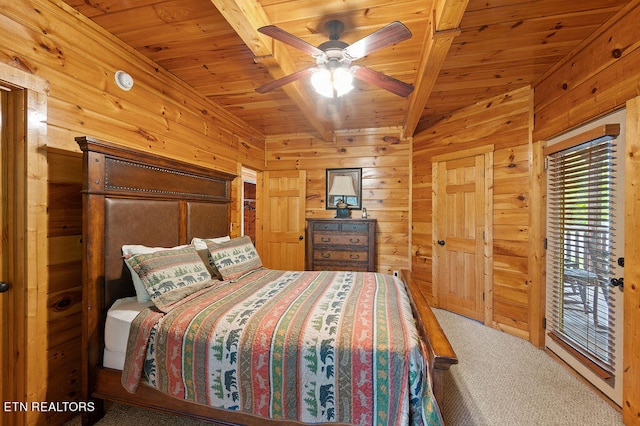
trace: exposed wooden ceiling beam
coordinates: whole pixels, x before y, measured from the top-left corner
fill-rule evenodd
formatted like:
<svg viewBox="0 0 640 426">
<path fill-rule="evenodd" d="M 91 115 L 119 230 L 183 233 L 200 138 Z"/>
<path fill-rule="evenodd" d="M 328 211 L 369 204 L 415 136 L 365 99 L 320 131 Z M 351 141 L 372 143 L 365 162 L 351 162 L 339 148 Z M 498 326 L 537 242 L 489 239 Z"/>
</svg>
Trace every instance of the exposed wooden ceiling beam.
<svg viewBox="0 0 640 426">
<path fill-rule="evenodd" d="M 454 38 L 460 34 L 458 27 L 468 4 L 468 0 L 435 0 L 433 17 L 430 21 L 425 37 L 416 74 L 415 90 L 409 101 L 409 106 L 403 127 L 403 137 L 409 137 L 413 136 L 440 71 Z"/>
<path fill-rule="evenodd" d="M 251 50 L 258 61 L 265 66 L 271 76 L 276 79 L 297 71 L 293 60 L 286 48 L 277 48 L 273 40 L 257 31 L 260 27 L 271 24 L 263 8 L 257 0 L 211 0 L 214 5 L 234 29 L 244 42 Z M 323 139 L 329 141 L 333 140 L 333 133 L 327 122 L 320 120 L 316 112 L 316 106 L 309 100 L 314 99 L 302 87 L 299 82 L 284 85 L 282 89 L 303 113 L 306 118 Z"/>
</svg>

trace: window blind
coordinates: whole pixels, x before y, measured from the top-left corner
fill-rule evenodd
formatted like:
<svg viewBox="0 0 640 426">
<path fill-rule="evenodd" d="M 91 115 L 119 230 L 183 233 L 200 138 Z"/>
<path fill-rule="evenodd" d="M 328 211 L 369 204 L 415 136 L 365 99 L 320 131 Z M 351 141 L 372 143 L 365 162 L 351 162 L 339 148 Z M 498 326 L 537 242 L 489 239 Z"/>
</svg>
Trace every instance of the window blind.
<svg viewBox="0 0 640 426">
<path fill-rule="evenodd" d="M 610 256 L 615 225 L 612 201 L 615 181 L 614 140 L 606 136 L 552 153 L 548 157 L 548 248 L 547 252 L 549 269 L 547 273 L 551 283 L 551 317 L 548 326 L 554 338 L 561 340 L 606 373 L 610 374 L 614 371 L 616 346 L 614 330 L 615 324 L 613 297 L 609 297 L 612 290 L 610 284 Z"/>
</svg>

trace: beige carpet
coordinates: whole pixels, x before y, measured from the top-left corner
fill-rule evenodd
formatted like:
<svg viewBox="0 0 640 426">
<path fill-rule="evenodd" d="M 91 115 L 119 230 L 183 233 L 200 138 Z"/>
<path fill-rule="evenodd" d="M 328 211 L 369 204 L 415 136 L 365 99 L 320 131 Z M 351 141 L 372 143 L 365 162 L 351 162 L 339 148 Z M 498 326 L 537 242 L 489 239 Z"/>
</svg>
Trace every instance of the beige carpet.
<svg viewBox="0 0 640 426">
<path fill-rule="evenodd" d="M 446 376 L 445 387 L 444 419 L 448 425 L 499 426 L 525 426 L 536 425 L 553 426 L 607 426 L 622 425 L 622 415 L 581 382 L 550 356 L 523 340 L 446 311 L 435 309 L 435 313 L 459 358 L 459 364 L 452 367 Z"/>
<path fill-rule="evenodd" d="M 436 315 L 459 357 L 459 364 L 452 367 L 446 377 L 444 411 L 445 422 L 450 426 L 609 426 L 622 425 L 621 415 L 586 386 L 545 353 L 523 340 L 446 311 L 434 310 Z M 204 425 L 204 423 L 169 415 L 139 409 L 115 403 L 108 410 L 106 416 L 97 424 L 101 426 L 169 426 L 180 425 L 185 426 Z M 75 418 L 66 425 L 75 426 L 80 424 L 80 418 Z"/>
</svg>

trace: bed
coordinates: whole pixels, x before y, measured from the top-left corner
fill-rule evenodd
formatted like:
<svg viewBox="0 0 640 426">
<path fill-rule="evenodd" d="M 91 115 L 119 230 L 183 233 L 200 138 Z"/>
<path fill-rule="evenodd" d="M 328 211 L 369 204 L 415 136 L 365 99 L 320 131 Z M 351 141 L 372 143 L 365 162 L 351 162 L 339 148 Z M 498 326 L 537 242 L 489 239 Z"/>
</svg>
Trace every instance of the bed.
<svg viewBox="0 0 640 426">
<path fill-rule="evenodd" d="M 105 400 L 179 414 L 222 424 L 298 424 L 302 422 L 323 423 L 378 423 L 377 416 L 392 413 L 406 405 L 415 410 L 435 410 L 435 418 L 442 400 L 443 381 L 446 370 L 457 361 L 455 353 L 408 271 L 402 271 L 402 281 L 387 275 L 373 273 L 289 271 L 274 271 L 264 268 L 258 260 L 239 263 L 250 269 L 240 270 L 218 258 L 224 276 L 222 280 L 204 276 L 201 283 L 175 298 L 164 295 L 143 306 L 138 303 L 130 269 L 123 260 L 122 247 L 131 244 L 153 247 L 187 247 L 196 237 L 215 238 L 229 235 L 232 175 L 152 155 L 87 137 L 75 138 L 83 152 L 83 331 L 82 400 L 94 402 L 95 411 L 83 413 L 83 424 L 94 424 L 103 414 Z M 356 348 L 347 346 L 349 323 L 334 322 L 337 313 L 357 303 L 349 301 L 347 294 L 356 288 L 364 306 L 374 299 L 365 297 L 367 291 L 393 293 L 392 302 L 405 309 L 381 309 L 393 313 L 388 322 L 412 324 L 403 333 L 412 346 L 382 360 L 370 368 L 369 376 L 355 366 L 346 367 L 345 360 L 365 357 Z M 207 331 L 212 340 L 189 341 L 180 352 L 194 355 L 181 357 L 181 368 L 194 365 L 195 353 L 207 359 L 214 359 L 216 351 L 227 360 L 231 357 L 234 368 L 209 375 L 216 380 L 193 385 L 193 389 L 219 388 L 219 392 L 200 392 L 209 395 L 203 399 L 192 396 L 194 392 L 177 389 L 193 382 L 178 379 L 186 374 L 172 372 L 175 355 L 160 355 L 160 323 L 192 323 L 183 316 L 198 306 L 212 310 L 224 302 L 227 323 L 233 323 L 235 329 Z M 312 341 L 318 351 L 302 354 L 302 349 L 283 349 L 278 353 L 277 347 L 256 337 L 249 349 L 236 350 L 234 336 L 246 329 L 261 337 L 259 330 L 264 324 L 282 319 L 252 323 L 244 314 L 254 309 L 266 317 L 286 305 L 283 300 L 300 300 L 298 292 L 312 295 L 298 311 L 287 310 L 291 324 L 304 323 L 300 312 L 317 312 L 305 322 L 327 329 L 340 344 L 333 348 L 325 343 L 332 339 L 305 334 L 306 342 Z M 376 386 L 368 385 L 373 395 L 389 393 L 391 397 L 378 398 L 377 411 L 369 413 L 357 403 L 358 388 L 339 392 L 334 376 L 343 382 L 360 373 L 364 382 L 373 376 L 385 377 Z M 109 351 L 115 339 L 122 348 L 122 333 L 105 332 L 105 323 L 113 322 L 112 311 L 128 312 L 116 319 L 131 331 L 126 340 L 129 352 L 127 358 Z M 211 242 L 207 249 L 211 256 L 228 250 L 254 247 L 246 238 L 237 238 L 228 243 Z M 316 383 L 320 379 L 291 379 L 311 361 L 324 364 L 318 369 L 328 382 Z M 402 393 L 403 403 L 390 403 L 397 395 L 389 383 L 402 376 L 416 394 Z M 235 402 L 246 403 L 247 399 L 255 400 L 254 406 L 267 406 L 276 420 L 267 420 L 263 411 L 249 411 Z M 260 390 L 261 381 L 276 381 L 283 370 L 282 392 Z M 253 380 L 256 388 L 236 386 L 240 373 Z M 203 348 L 221 339 L 218 332 L 228 337 L 210 355 Z M 217 403 L 218 408 L 208 405 L 217 393 L 222 398 L 225 389 L 229 400 Z M 229 314 L 232 298 L 241 301 L 234 314 Z M 235 357 L 242 357 L 252 368 L 247 372 Z M 280 302 L 270 302 L 269 296 L 277 293 L 284 295 Z M 290 393 L 296 394 L 296 404 L 282 403 L 278 398 L 293 400 Z M 153 372 L 150 379 L 139 381 L 145 369 Z M 269 366 L 281 361 L 281 367 L 265 371 L 265 360 Z M 193 256 L 191 248 L 183 248 L 179 256 Z M 354 324 L 351 335 L 366 333 Z M 273 413 L 274 407 L 282 407 L 289 414 Z M 396 365 L 395 370 L 383 371 L 383 364 Z M 346 409 L 363 417 L 342 415 Z M 291 340 L 293 335 L 282 332 L 282 340 Z M 406 359 L 420 374 L 408 369 Z M 136 350 L 130 340 L 142 342 Z M 360 377 L 353 377 L 349 386 L 354 386 Z M 165 374 L 159 365 L 170 365 Z M 306 348 L 301 342 L 292 347 Z M 187 334 L 198 334 L 187 327 Z"/>
</svg>

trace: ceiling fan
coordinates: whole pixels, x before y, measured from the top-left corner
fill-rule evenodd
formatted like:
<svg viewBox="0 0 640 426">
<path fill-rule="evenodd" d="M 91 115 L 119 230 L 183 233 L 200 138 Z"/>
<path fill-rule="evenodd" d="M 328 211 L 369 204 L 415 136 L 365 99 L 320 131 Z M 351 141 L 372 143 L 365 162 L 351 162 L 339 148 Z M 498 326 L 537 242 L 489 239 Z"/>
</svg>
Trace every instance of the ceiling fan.
<svg viewBox="0 0 640 426">
<path fill-rule="evenodd" d="M 415 87 L 382 73 L 360 65 L 352 65 L 352 62 L 380 49 L 393 45 L 412 36 L 408 28 L 399 21 L 395 21 L 359 40 L 350 45 L 340 40 L 340 35 L 344 28 L 343 22 L 336 20 L 327 21 L 326 27 L 329 32 L 329 41 L 323 43 L 316 47 L 276 26 L 272 25 L 261 27 L 258 31 L 273 38 L 310 54 L 316 61 L 316 65 L 296 72 L 256 88 L 257 93 L 266 93 L 307 76 L 311 75 L 311 80 L 317 92 L 328 97 L 338 97 L 346 93 L 353 88 L 351 84 L 353 78 L 372 84 L 405 98 L 411 94 Z"/>
</svg>

